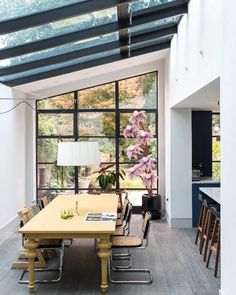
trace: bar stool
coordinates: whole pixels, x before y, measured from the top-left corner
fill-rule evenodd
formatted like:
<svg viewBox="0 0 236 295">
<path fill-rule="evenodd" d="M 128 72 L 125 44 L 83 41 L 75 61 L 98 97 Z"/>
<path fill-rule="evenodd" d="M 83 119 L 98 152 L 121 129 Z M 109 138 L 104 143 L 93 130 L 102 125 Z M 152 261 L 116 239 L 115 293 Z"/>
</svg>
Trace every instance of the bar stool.
<svg viewBox="0 0 236 295">
<path fill-rule="evenodd" d="M 210 201 L 206 201 L 203 196 L 200 193 L 198 197 L 199 200 L 202 204 L 199 216 L 197 231 L 197 233 L 195 241 L 195 245 L 197 245 L 199 237 L 200 237 L 200 244 L 199 249 L 200 251 L 202 236 L 203 231 L 207 218 L 207 214 L 209 207 L 210 206 L 215 204 L 217 203 L 212 200 L 210 203 Z M 205 202 L 203 201 L 205 200 Z"/>
<path fill-rule="evenodd" d="M 205 207 L 203 205 L 203 198 L 201 194 L 199 194 L 198 197 L 199 201 L 202 203 L 199 216 L 198 224 L 197 229 L 197 233 L 195 241 L 195 245 L 197 245 L 199 236 L 199 234 L 202 234 L 203 224 L 203 216 L 205 212 Z"/>
<path fill-rule="evenodd" d="M 209 242 L 210 241 L 212 237 L 213 229 L 215 221 L 215 215 L 212 215 L 211 212 L 211 208 L 215 208 L 215 210 L 219 212 L 220 211 L 220 207 L 219 204 L 215 203 L 216 204 L 209 203 L 206 199 L 203 201 L 203 205 L 206 209 L 206 216 L 203 225 L 202 233 L 201 238 L 200 248 L 199 249 L 201 255 L 204 247 L 204 251 L 203 260 L 205 262 L 207 257 L 207 253 Z"/>
<path fill-rule="evenodd" d="M 206 266 L 208 268 L 210 262 L 212 251 L 215 255 L 216 253 L 215 268 L 214 273 L 214 277 L 217 277 L 218 266 L 219 262 L 220 250 L 220 212 L 215 209 L 217 208 L 212 207 L 211 209 L 211 213 L 214 217 L 215 215 L 215 220 L 213 230 L 211 242 L 210 244 L 208 256 Z"/>
</svg>

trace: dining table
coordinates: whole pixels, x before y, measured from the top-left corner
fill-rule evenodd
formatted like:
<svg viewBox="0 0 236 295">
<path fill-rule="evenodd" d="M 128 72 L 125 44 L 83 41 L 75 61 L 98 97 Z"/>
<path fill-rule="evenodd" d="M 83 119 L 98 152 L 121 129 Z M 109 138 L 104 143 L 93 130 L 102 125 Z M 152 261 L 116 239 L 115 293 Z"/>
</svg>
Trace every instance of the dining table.
<svg viewBox="0 0 236 295">
<path fill-rule="evenodd" d="M 80 195 L 59 195 L 18 231 L 25 236 L 25 241 L 24 246 L 26 250 L 26 256 L 28 259 L 29 278 L 28 289 L 31 294 L 35 291 L 35 259 L 37 255 L 37 248 L 40 239 L 66 239 L 87 238 L 98 239 L 98 253 L 101 263 L 101 281 L 100 288 L 103 293 L 108 291 L 108 274 L 107 270 L 108 266 L 108 259 L 111 254 L 111 246 L 110 237 L 115 231 L 116 225 L 116 221 L 113 217 L 113 220 L 106 219 L 103 221 L 88 220 L 87 215 L 91 213 L 107 213 L 107 215 L 116 216 L 117 212 L 118 196 L 113 194 L 99 195 L 82 194 Z M 63 212 L 68 210 L 73 211 L 74 215 L 72 218 L 64 219 L 61 216 Z"/>
</svg>

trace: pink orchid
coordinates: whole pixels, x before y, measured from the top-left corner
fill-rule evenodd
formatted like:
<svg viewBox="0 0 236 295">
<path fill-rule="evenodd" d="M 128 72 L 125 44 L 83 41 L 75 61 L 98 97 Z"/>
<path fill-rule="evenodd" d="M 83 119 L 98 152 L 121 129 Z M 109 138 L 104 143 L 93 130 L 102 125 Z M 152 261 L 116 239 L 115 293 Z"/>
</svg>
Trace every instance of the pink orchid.
<svg viewBox="0 0 236 295">
<path fill-rule="evenodd" d="M 142 154 L 143 150 L 140 146 L 141 145 L 137 144 L 135 145 L 131 145 L 131 146 L 127 148 L 127 155 L 129 159 L 133 158 L 135 159 L 139 158 L 137 157 Z"/>
<path fill-rule="evenodd" d="M 140 172 L 141 174 L 140 167 L 137 163 L 136 165 L 135 165 L 129 169 L 129 174 L 128 176 L 132 179 L 139 177 L 140 177 Z"/>
<path fill-rule="evenodd" d="M 153 165 L 154 159 L 152 157 L 151 153 L 150 155 L 144 157 L 140 159 L 139 165 L 141 169 L 146 171 L 146 172 L 150 173 L 154 167 L 154 163 Z"/>
<path fill-rule="evenodd" d="M 152 132 L 151 134 L 149 131 L 145 131 L 141 130 L 138 135 L 137 138 L 139 143 L 142 144 L 146 144 L 149 140 L 153 138 Z"/>
<path fill-rule="evenodd" d="M 152 173 L 148 173 L 148 174 L 143 175 L 143 180 L 144 184 L 147 188 L 148 189 L 152 189 L 153 185 L 157 184 L 156 183 L 157 177 L 156 175 Z"/>
<path fill-rule="evenodd" d="M 145 122 L 146 118 L 147 120 L 146 113 L 145 111 L 134 111 L 132 117 L 130 118 L 130 122 L 134 124 L 139 125 L 139 123 L 141 123 Z"/>
<path fill-rule="evenodd" d="M 127 126 L 124 131 L 124 137 L 127 138 L 133 137 L 133 138 L 135 137 L 138 130 L 136 125 L 127 125 Z"/>
</svg>

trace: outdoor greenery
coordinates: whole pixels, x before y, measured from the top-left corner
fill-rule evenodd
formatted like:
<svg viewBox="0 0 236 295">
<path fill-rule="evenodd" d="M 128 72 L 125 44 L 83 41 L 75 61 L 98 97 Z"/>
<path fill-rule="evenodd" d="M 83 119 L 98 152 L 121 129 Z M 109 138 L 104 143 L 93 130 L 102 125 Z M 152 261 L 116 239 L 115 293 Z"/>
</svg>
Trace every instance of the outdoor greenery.
<svg viewBox="0 0 236 295">
<path fill-rule="evenodd" d="M 212 166 L 212 172 L 213 176 L 215 179 L 220 181 L 221 176 L 220 167 L 221 154 L 220 143 L 220 114 L 213 114 L 212 117 L 212 160 L 213 161 Z"/>
<path fill-rule="evenodd" d="M 120 136 L 116 137 L 117 133 L 116 118 L 118 115 L 118 110 L 115 103 L 115 82 L 77 91 L 78 103 L 78 127 L 79 141 L 98 141 L 101 155 L 101 163 L 107 164 L 116 162 L 116 142 L 119 141 L 119 162 L 128 164 L 120 164 L 120 168 L 127 172 L 134 161 L 127 158 L 125 151 L 132 140 L 124 140 L 122 130 L 128 122 L 128 119 L 133 111 L 128 101 L 130 99 L 137 109 L 149 106 L 149 100 L 152 102 L 153 112 L 147 113 L 147 125 L 154 134 L 156 133 L 156 111 L 154 107 L 156 103 L 156 73 L 151 73 L 139 76 L 120 81 L 118 83 L 120 91 L 118 94 L 120 108 L 122 108 L 119 118 Z M 37 141 L 38 165 L 38 181 L 42 186 L 42 173 L 45 173 L 46 177 L 45 182 L 41 188 L 64 189 L 73 187 L 75 175 L 74 167 L 59 167 L 56 165 L 57 151 L 57 145 L 58 141 L 62 141 L 75 140 L 74 135 L 74 113 L 67 113 L 74 110 L 76 93 L 69 93 L 47 99 L 37 101 L 38 117 L 38 137 Z M 90 185 L 97 187 L 99 182 L 96 182 L 97 175 L 93 173 L 100 167 L 90 167 L 90 169 L 85 171 L 82 167 L 79 176 L 79 180 L 90 178 Z M 133 181 L 124 175 L 124 180 L 120 179 L 120 186 L 133 189 L 138 188 L 144 188 L 141 182 Z M 157 153 L 156 138 L 150 144 L 150 151 L 156 161 L 157 159 Z M 136 101 L 142 102 L 138 105 Z M 47 109 L 47 113 L 42 112 Z M 57 110 L 57 113 L 52 111 Z"/>
</svg>

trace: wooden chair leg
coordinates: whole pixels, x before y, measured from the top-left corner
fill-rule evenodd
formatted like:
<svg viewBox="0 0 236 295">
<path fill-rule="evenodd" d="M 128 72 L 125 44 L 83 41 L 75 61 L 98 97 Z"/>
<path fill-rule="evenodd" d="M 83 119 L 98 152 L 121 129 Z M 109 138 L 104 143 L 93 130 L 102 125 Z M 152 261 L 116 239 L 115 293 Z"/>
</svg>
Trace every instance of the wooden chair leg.
<svg viewBox="0 0 236 295">
<path fill-rule="evenodd" d="M 219 230 L 219 235 L 217 243 L 216 259 L 215 263 L 215 267 L 214 276 L 217 277 L 218 267 L 219 262 L 220 250 L 220 232 Z"/>
<path fill-rule="evenodd" d="M 213 234 L 211 234 L 212 227 L 212 223 L 213 219 L 212 215 L 209 212 L 209 216 L 207 224 L 207 229 L 206 236 L 205 247 L 204 252 L 203 261 L 206 262 L 208 247 L 210 239 L 213 237 Z M 215 228 L 215 223 L 214 226 Z"/>
</svg>

